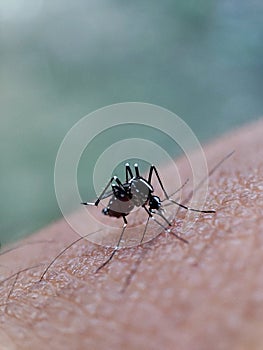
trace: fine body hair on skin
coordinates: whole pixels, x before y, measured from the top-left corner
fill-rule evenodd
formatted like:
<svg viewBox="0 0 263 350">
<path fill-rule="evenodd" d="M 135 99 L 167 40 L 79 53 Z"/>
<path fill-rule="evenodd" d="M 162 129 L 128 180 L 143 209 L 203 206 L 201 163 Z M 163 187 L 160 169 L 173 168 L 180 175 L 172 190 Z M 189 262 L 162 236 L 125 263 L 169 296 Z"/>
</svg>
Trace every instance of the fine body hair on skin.
<svg viewBox="0 0 263 350">
<path fill-rule="evenodd" d="M 152 241 L 141 246 L 118 251 L 111 262 L 97 274 L 93 272 L 109 255 L 109 249 L 88 242 L 79 242 L 57 260 L 43 280 L 39 282 L 44 266 L 65 247 L 77 237 L 64 220 L 45 228 L 26 240 L 21 247 L 0 256 L 1 279 L 15 275 L 0 285 L 1 310 L 0 343 L 4 349 L 45 349 L 50 346 L 54 349 L 133 349 L 137 348 L 152 349 L 232 349 L 236 350 L 259 349 L 263 347 L 262 325 L 263 319 L 262 275 L 263 245 L 263 160 L 262 156 L 263 142 L 263 119 L 222 137 L 205 147 L 210 169 L 234 148 L 235 154 L 211 176 L 206 206 L 216 209 L 216 215 L 206 214 L 200 215 L 186 237 L 191 244 L 184 244 L 170 235 L 162 234 Z M 187 179 L 187 168 L 184 159 L 180 159 L 177 163 Z M 171 168 L 167 167 L 160 170 L 172 180 Z M 179 226 L 185 215 L 181 209 L 175 224 Z M 24 244 L 39 240 L 39 244 Z M 128 277 L 128 287 L 122 292 Z"/>
</svg>

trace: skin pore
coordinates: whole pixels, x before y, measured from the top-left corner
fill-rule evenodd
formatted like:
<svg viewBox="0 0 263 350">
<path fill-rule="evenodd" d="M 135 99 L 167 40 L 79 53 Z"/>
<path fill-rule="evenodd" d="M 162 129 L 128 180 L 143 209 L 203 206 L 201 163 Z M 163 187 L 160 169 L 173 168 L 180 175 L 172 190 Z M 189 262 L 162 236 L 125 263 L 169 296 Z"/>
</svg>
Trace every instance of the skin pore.
<svg viewBox="0 0 263 350">
<path fill-rule="evenodd" d="M 21 247 L 0 256 L 1 280 L 14 275 L 0 285 L 0 297 L 1 303 L 0 343 L 3 349 L 167 349 L 192 349 L 199 350 L 214 349 L 251 350 L 263 348 L 262 326 L 263 322 L 263 159 L 263 119 L 222 137 L 204 148 L 210 169 L 231 151 L 235 150 L 234 155 L 220 166 L 209 180 L 208 198 L 204 208 L 216 210 L 216 214 L 201 214 L 187 234 L 189 244 L 185 244 L 171 235 L 163 233 L 150 242 L 140 246 L 118 251 L 111 262 L 98 273 L 93 273 L 112 251 L 86 241 L 82 241 L 68 249 L 49 270 L 40 283 L 39 279 L 45 267 L 59 252 L 78 237 L 63 219 L 44 229 L 20 243 Z M 175 225 L 175 229 L 181 225 L 186 213 L 180 209 Z M 177 164 L 187 178 L 187 168 L 185 159 L 180 159 Z M 166 172 L 173 180 L 170 167 L 160 170 Z"/>
</svg>

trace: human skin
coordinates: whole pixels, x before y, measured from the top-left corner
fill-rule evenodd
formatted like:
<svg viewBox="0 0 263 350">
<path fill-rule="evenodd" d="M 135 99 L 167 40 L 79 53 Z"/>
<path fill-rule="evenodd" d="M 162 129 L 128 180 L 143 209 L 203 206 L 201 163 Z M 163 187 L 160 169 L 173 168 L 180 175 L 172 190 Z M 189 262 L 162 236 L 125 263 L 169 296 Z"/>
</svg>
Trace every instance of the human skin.
<svg viewBox="0 0 263 350">
<path fill-rule="evenodd" d="M 38 282 L 46 264 L 27 271 L 22 270 L 42 263 L 47 264 L 60 251 L 78 237 L 66 222 L 62 220 L 42 230 L 21 243 L 21 247 L 0 256 L 1 273 L 2 279 L 19 271 L 23 271 L 0 285 L 1 310 L 0 337 L 0 349 L 129 349 L 204 350 L 209 349 L 254 350 L 263 348 L 263 168 L 263 119 L 224 136 L 204 147 L 210 169 L 229 152 L 235 150 L 234 155 L 223 163 L 210 177 L 208 195 L 205 209 L 216 208 L 216 214 L 201 214 L 187 234 L 188 244 L 184 244 L 170 234 L 162 233 L 152 241 L 143 245 L 118 251 L 110 263 L 98 273 L 93 273 L 110 254 L 111 250 L 83 240 L 66 251 L 48 271 L 43 280 Z M 180 209 L 175 226 L 175 230 L 183 220 L 185 213 Z M 182 172 L 187 169 L 185 159 L 180 159 L 177 163 Z M 172 177 L 171 169 L 167 167 L 160 172 L 166 172 Z M 35 241 L 39 243 L 24 244 Z"/>
</svg>

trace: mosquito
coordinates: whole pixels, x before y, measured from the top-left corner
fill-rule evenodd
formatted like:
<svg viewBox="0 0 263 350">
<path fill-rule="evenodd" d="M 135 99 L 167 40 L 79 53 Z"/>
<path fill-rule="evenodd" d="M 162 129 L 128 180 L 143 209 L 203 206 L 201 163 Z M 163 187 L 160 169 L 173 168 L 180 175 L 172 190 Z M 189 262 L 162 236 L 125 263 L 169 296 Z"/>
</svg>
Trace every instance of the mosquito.
<svg viewBox="0 0 263 350">
<path fill-rule="evenodd" d="M 99 197 L 94 203 L 84 202 L 83 205 L 87 205 L 98 206 L 101 200 L 111 197 L 107 207 L 102 210 L 103 214 L 111 217 L 122 218 L 124 223 L 122 229 L 118 242 L 109 258 L 95 271 L 97 272 L 107 265 L 113 257 L 119 248 L 126 227 L 128 223 L 126 217 L 130 214 L 134 207 L 143 207 L 148 216 L 144 231 L 140 242 L 142 244 L 149 220 L 152 219 L 159 224 L 161 229 L 176 236 L 180 240 L 185 243 L 189 242 L 176 234 L 168 228 L 171 224 L 168 219 L 164 216 L 164 208 L 172 203 L 184 209 L 204 213 L 215 213 L 215 210 L 201 210 L 188 207 L 183 204 L 188 201 L 194 192 L 192 191 L 182 204 L 170 198 L 182 189 L 187 184 L 188 180 L 178 189 L 174 193 L 169 196 L 165 190 L 156 167 L 152 165 L 149 172 L 147 179 L 140 175 L 138 164 L 134 164 L 135 176 L 127 162 L 125 165 L 126 175 L 126 179 L 123 183 L 115 176 L 112 177 Z M 60 252 L 48 265 L 42 273 L 39 281 L 41 281 L 55 261 L 74 245 L 85 238 L 102 230 L 101 229 L 94 232 L 90 232 L 74 241 Z M 235 152 L 233 151 L 228 154 L 212 168 L 206 177 L 195 187 L 194 191 L 197 191 L 202 185 L 221 165 L 224 162 Z M 153 174 L 155 174 L 163 192 L 165 197 L 162 201 L 154 192 L 152 181 Z M 33 266 L 19 271 L 5 279 L 1 280 L 0 284 L 14 277 L 24 271 L 37 267 Z M 158 214 L 168 224 L 166 226 L 160 223 L 153 215 Z M 0 254 L 4 254 L 10 252 L 7 250 Z M 111 185 L 111 189 L 108 193 L 107 190 Z M 162 203 L 168 201 L 167 205 Z M 130 281 L 133 276 L 129 276 Z M 10 294 L 14 288 L 14 283 Z M 121 203 L 121 211 L 119 206 Z M 9 249 L 17 249 L 18 247 Z M 127 288 L 128 283 L 125 284 Z"/>
<path fill-rule="evenodd" d="M 173 234 L 178 239 L 185 243 L 189 242 L 166 227 L 171 227 L 172 223 L 165 217 L 164 211 L 164 207 L 162 203 L 164 200 L 176 205 L 186 210 L 203 213 L 215 213 L 215 210 L 201 210 L 188 207 L 172 199 L 167 193 L 164 187 L 157 169 L 154 165 L 151 165 L 149 172 L 148 177 L 144 178 L 140 173 L 138 164 L 134 164 L 134 174 L 128 162 L 125 165 L 125 182 L 123 184 L 117 176 L 113 176 L 109 181 L 104 189 L 95 202 L 84 202 L 81 204 L 88 206 L 98 206 L 101 200 L 111 196 L 107 206 L 102 211 L 103 214 L 116 218 L 122 218 L 123 222 L 122 230 L 117 243 L 108 259 L 95 271 L 97 272 L 107 265 L 112 259 L 120 247 L 128 222 L 126 217 L 130 214 L 135 207 L 140 207 L 144 209 L 148 216 L 140 243 L 142 243 L 148 226 L 149 220 L 154 220 L 158 225 L 162 227 L 165 232 Z M 161 200 L 159 196 L 154 193 L 154 189 L 152 183 L 153 175 L 155 175 L 162 190 L 165 199 Z M 167 225 L 162 224 L 155 216 L 155 215 L 160 217 Z M 107 192 L 110 187 L 111 187 L 111 191 Z"/>
</svg>

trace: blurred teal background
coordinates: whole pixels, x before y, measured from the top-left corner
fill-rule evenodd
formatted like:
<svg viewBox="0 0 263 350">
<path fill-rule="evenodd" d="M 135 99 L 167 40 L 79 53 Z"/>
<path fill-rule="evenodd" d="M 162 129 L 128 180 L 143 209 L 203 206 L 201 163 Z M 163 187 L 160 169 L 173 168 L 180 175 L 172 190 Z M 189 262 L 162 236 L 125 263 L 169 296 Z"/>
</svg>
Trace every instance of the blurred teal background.
<svg viewBox="0 0 263 350">
<path fill-rule="evenodd" d="M 167 108 L 184 118 L 202 142 L 227 130 L 263 114 L 263 2 L 259 0 L 214 0 L 186 1 L 172 0 L 162 1 L 80 0 L 73 2 L 58 0 L 50 2 L 42 0 L 1 0 L 0 5 L 0 88 L 1 128 L 0 237 L 2 244 L 30 233 L 61 216 L 53 189 L 53 173 L 56 154 L 63 137 L 73 124 L 89 112 L 109 104 L 128 101 L 139 101 L 153 103 Z"/>
</svg>

